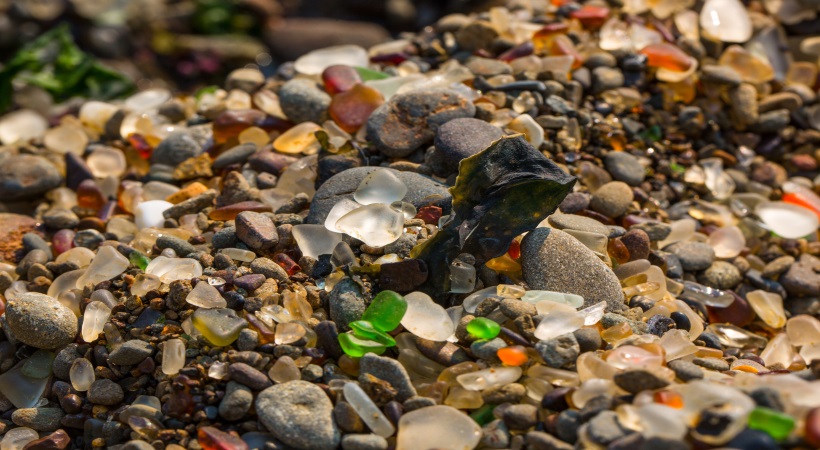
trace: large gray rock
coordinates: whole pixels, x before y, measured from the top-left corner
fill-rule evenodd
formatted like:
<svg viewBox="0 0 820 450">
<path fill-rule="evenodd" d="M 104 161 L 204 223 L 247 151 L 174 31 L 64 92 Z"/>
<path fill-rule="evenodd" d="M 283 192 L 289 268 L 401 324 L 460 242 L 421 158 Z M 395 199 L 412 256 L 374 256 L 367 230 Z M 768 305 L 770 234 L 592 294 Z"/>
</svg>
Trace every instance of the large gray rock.
<svg viewBox="0 0 820 450">
<path fill-rule="evenodd" d="M 624 307 L 623 295 L 619 280 L 612 270 L 601 261 L 593 252 L 572 236 L 560 230 L 547 228 L 537 228 L 525 236 L 521 244 L 521 259 L 523 275 L 530 288 L 576 294 L 584 297 L 584 308 L 600 302 L 607 302 L 607 311 L 621 311 Z"/>
<path fill-rule="evenodd" d="M 435 148 L 433 155 L 432 167 L 437 176 L 445 176 L 458 171 L 459 164 L 462 159 L 472 156 L 488 147 L 506 134 L 501 129 L 483 120 L 472 118 L 458 118 L 450 121 L 440 127 L 434 140 Z"/>
<path fill-rule="evenodd" d="M 8 302 L 5 315 L 9 330 L 14 337 L 24 343 L 40 349 L 57 349 L 69 344 L 73 341 L 78 331 L 78 323 L 77 318 L 71 310 L 50 296 L 38 293 L 28 292 L 17 298 Z"/>
<path fill-rule="evenodd" d="M 257 414 L 263 425 L 278 439 L 288 446 L 299 449 L 330 450 L 336 449 L 341 439 L 341 434 L 332 416 L 333 406 L 330 400 L 321 388 L 309 382 L 299 380 L 273 386 L 264 390 L 258 396 L 255 403 Z"/>
<path fill-rule="evenodd" d="M 353 199 L 353 194 L 363 179 L 378 167 L 359 167 L 346 170 L 330 178 L 318 188 L 310 207 L 309 213 L 305 219 L 305 223 L 312 224 L 322 224 L 333 206 L 342 199 Z M 450 213 L 452 198 L 446 186 L 432 179 L 413 172 L 396 171 L 392 169 L 380 168 L 392 172 L 407 186 L 408 190 L 403 200 L 412 204 L 417 208 L 429 205 L 441 206 L 445 215 Z"/>
<path fill-rule="evenodd" d="M 469 99 L 457 92 L 446 89 L 422 89 L 394 96 L 387 102 L 374 111 L 367 122 L 367 137 L 385 155 L 391 158 L 405 157 L 433 139 L 439 127 L 451 120 L 475 116 L 475 107 Z"/>
<path fill-rule="evenodd" d="M 0 160 L 0 195 L 4 201 L 23 199 L 41 194 L 59 186 L 62 180 L 62 176 L 54 165 L 44 157 L 24 154 L 7 157 Z"/>
</svg>

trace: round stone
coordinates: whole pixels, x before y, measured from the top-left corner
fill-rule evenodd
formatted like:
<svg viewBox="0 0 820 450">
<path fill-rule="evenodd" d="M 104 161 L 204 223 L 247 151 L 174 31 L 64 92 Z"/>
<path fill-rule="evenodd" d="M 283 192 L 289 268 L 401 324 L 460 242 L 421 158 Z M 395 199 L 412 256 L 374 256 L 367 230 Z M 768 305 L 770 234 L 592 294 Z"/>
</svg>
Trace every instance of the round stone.
<svg viewBox="0 0 820 450">
<path fill-rule="evenodd" d="M 705 270 L 711 265 L 715 258 L 714 250 L 708 244 L 700 242 L 678 242 L 663 249 L 673 254 L 679 258 L 684 270 L 689 271 L 694 271 Z"/>
<path fill-rule="evenodd" d="M 433 139 L 439 127 L 451 120 L 475 116 L 475 106 L 469 99 L 457 92 L 445 89 L 422 89 L 403 94 L 396 95 L 373 112 L 367 123 L 367 136 L 385 156 L 392 158 L 405 157 Z"/>
<path fill-rule="evenodd" d="M 93 404 L 100 405 L 111 406 L 119 404 L 124 399 L 124 390 L 116 383 L 108 379 L 101 379 L 93 382 L 89 388 L 87 397 L 89 402 Z"/>
<path fill-rule="evenodd" d="M 471 118 L 459 118 L 449 121 L 440 127 L 434 140 L 435 150 L 433 154 L 432 167 L 435 175 L 444 176 L 457 172 L 460 161 L 485 149 L 494 141 L 499 139 L 505 135 L 501 129 L 482 120 Z"/>
<path fill-rule="evenodd" d="M 328 115 L 327 110 L 330 105 L 331 98 L 327 93 L 320 89 L 316 83 L 308 79 L 302 78 L 298 78 L 287 82 L 282 87 L 279 92 L 280 103 L 282 110 L 289 119 L 295 123 L 310 122 L 321 123 L 328 119 Z"/>
<path fill-rule="evenodd" d="M 62 347 L 72 342 L 78 333 L 78 323 L 77 318 L 71 310 L 50 296 L 32 292 L 28 292 L 7 303 L 5 315 L 9 328 L 15 338 L 28 345 L 43 349 L 54 349 Z"/>
<path fill-rule="evenodd" d="M 723 290 L 727 289 L 731 289 L 738 285 L 742 280 L 743 276 L 739 269 L 734 265 L 725 261 L 714 261 L 710 267 L 705 270 L 701 277 L 701 281 L 707 286 Z"/>
<path fill-rule="evenodd" d="M 60 185 L 62 177 L 55 166 L 44 157 L 22 154 L 8 157 L 0 161 L 0 196 L 6 201 L 23 199 L 42 194 Z"/>
<path fill-rule="evenodd" d="M 151 163 L 172 166 L 176 166 L 188 159 L 199 155 L 202 151 L 202 147 L 192 135 L 185 131 L 176 131 L 171 133 L 156 147 L 151 155 Z"/>
<path fill-rule="evenodd" d="M 607 170 L 615 180 L 622 181 L 631 186 L 637 186 L 643 181 L 645 174 L 645 170 L 637 158 L 629 153 L 621 152 L 610 152 L 604 158 L 604 163 Z"/>
<path fill-rule="evenodd" d="M 531 289 L 554 291 L 579 295 L 584 298 L 584 307 L 588 307 L 600 302 L 607 302 L 607 311 L 620 311 L 623 307 L 623 296 L 620 283 L 614 272 L 602 262 L 600 258 L 580 242 L 569 234 L 557 229 L 537 228 L 525 236 L 521 244 L 521 262 L 523 275 Z"/>
<path fill-rule="evenodd" d="M 614 181 L 605 184 L 593 193 L 590 202 L 590 207 L 595 211 L 605 215 L 605 216 L 614 218 L 623 215 L 629 207 L 633 199 L 633 192 L 629 185 L 620 181 Z"/>
<path fill-rule="evenodd" d="M 298 380 L 267 388 L 258 395 L 255 405 L 259 420 L 274 436 L 288 446 L 299 449 L 332 450 L 337 448 L 341 439 L 340 432 L 332 418 L 333 404 L 321 388 L 309 382 Z"/>
</svg>

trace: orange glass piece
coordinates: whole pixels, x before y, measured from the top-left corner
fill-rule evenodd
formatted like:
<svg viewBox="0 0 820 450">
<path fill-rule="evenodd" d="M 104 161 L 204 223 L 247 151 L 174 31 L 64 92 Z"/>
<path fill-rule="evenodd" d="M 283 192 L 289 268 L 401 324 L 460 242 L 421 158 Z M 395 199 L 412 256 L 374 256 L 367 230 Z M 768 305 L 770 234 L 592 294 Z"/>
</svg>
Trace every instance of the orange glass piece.
<svg viewBox="0 0 820 450">
<path fill-rule="evenodd" d="M 288 121 L 270 116 L 259 110 L 253 109 L 248 109 L 244 110 L 228 110 L 220 114 L 213 122 L 213 139 L 216 144 L 221 144 L 233 138 L 237 138 L 241 132 L 251 127 L 255 126 L 260 128 L 267 132 L 276 131 L 282 132 L 292 127 L 292 124 Z"/>
<path fill-rule="evenodd" d="M 100 189 L 94 181 L 94 180 L 89 179 L 81 182 L 76 191 L 78 206 L 82 208 L 86 208 L 94 210 L 99 210 L 104 205 L 106 201 Z"/>
<path fill-rule="evenodd" d="M 681 409 L 684 405 L 683 398 L 679 393 L 671 391 L 658 391 L 653 394 L 653 400 L 656 402 L 675 409 Z"/>
<path fill-rule="evenodd" d="M 697 85 L 694 77 L 688 77 L 684 80 L 677 83 L 666 83 L 661 85 L 665 88 L 664 93 L 667 101 L 671 104 L 676 103 L 680 103 L 689 104 L 693 102 L 697 93 Z"/>
<path fill-rule="evenodd" d="M 592 5 L 584 5 L 579 9 L 572 12 L 570 16 L 578 20 L 586 27 L 596 29 L 601 27 L 610 15 L 610 9 L 605 7 Z"/>
<path fill-rule="evenodd" d="M 520 256 L 520 241 L 514 239 L 511 243 L 507 253 L 512 259 L 518 259 Z"/>
<path fill-rule="evenodd" d="M 533 52 L 539 55 L 543 55 L 548 54 L 552 46 L 552 44 L 556 36 L 565 34 L 569 28 L 566 23 L 553 23 L 545 26 L 536 32 L 534 34 L 532 38 Z"/>
<path fill-rule="evenodd" d="M 497 355 L 503 364 L 509 366 L 520 366 L 526 363 L 529 359 L 526 350 L 523 346 L 511 346 L 502 348 L 497 351 Z"/>
<path fill-rule="evenodd" d="M 576 48 L 575 45 L 570 38 L 563 34 L 555 36 L 550 47 L 549 56 L 571 56 L 573 59 L 572 69 L 577 69 L 583 65 L 583 58 Z"/>
<path fill-rule="evenodd" d="M 216 220 L 222 220 L 222 221 L 235 219 L 238 214 L 243 211 L 264 212 L 268 212 L 273 211 L 271 207 L 260 202 L 254 201 L 245 201 L 212 210 L 209 214 L 209 218 Z"/>
<path fill-rule="evenodd" d="M 271 330 L 265 323 L 254 314 L 249 313 L 245 315 L 245 318 L 248 322 L 251 329 L 257 332 L 258 338 L 260 344 L 265 344 L 269 343 L 274 342 L 275 338 L 275 330 Z"/>
<path fill-rule="evenodd" d="M 754 367 L 747 365 L 739 365 L 734 367 L 733 366 L 732 370 L 745 372 L 754 374 L 758 373 L 758 369 Z"/>
<path fill-rule="evenodd" d="M 239 437 L 225 432 L 210 426 L 206 426 L 199 429 L 197 434 L 198 442 L 203 450 L 248 450 L 247 444 Z"/>
<path fill-rule="evenodd" d="M 782 201 L 788 203 L 800 206 L 805 208 L 815 213 L 820 218 L 820 209 L 817 209 L 811 202 L 804 198 L 798 193 L 792 193 L 784 193 L 782 197 Z"/>
<path fill-rule="evenodd" d="M 604 330 L 601 334 L 602 339 L 609 343 L 613 343 L 621 340 L 632 335 L 633 331 L 627 322 L 623 322 L 613 326 Z"/>
<path fill-rule="evenodd" d="M 289 276 L 291 276 L 296 273 L 302 270 L 300 266 L 291 258 L 287 254 L 283 253 L 278 253 L 273 257 L 273 261 L 275 262 L 286 271 Z"/>
<path fill-rule="evenodd" d="M 363 84 L 358 84 L 346 91 L 339 93 L 332 98 L 328 111 L 332 119 L 344 130 L 350 133 L 355 133 L 367 120 L 370 116 L 372 112 L 384 103 L 384 96 L 377 90 Z"/>
<path fill-rule="evenodd" d="M 126 137 L 129 143 L 138 153 L 142 159 L 147 160 L 150 158 L 153 151 L 153 147 L 149 144 L 143 135 L 138 133 L 134 133 Z"/>
<path fill-rule="evenodd" d="M 644 55 L 648 58 L 647 63 L 648 67 L 663 68 L 671 70 L 684 72 L 690 69 L 692 62 L 690 57 L 678 47 L 674 45 L 665 42 L 649 44 L 638 52 Z"/>
<path fill-rule="evenodd" d="M 489 260 L 485 265 L 489 268 L 495 271 L 508 273 L 511 272 L 516 272 L 521 270 L 521 265 L 516 261 L 511 258 L 506 254 L 502 255 L 502 256 Z"/>
<path fill-rule="evenodd" d="M 630 253 L 626 245 L 622 242 L 620 238 L 609 239 L 607 246 L 607 253 L 619 264 L 624 264 L 630 260 Z"/>
<path fill-rule="evenodd" d="M 700 358 L 716 358 L 721 359 L 723 356 L 723 352 L 717 349 L 706 347 L 698 347 L 698 349 L 694 355 Z"/>
</svg>

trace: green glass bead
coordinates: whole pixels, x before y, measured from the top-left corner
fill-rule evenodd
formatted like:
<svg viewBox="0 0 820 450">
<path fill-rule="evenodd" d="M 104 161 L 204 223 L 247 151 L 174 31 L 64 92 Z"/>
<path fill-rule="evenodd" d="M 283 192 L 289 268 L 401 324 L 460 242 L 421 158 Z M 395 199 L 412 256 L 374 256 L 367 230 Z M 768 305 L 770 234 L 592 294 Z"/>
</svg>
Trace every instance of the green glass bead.
<svg viewBox="0 0 820 450">
<path fill-rule="evenodd" d="M 477 338 L 484 339 L 494 339 L 500 332 L 500 328 L 499 324 L 487 318 L 480 317 L 474 319 L 468 323 L 466 328 L 469 334 Z"/>
<path fill-rule="evenodd" d="M 387 349 L 384 345 L 378 342 L 363 338 L 358 337 L 351 332 L 339 334 L 339 342 L 344 352 L 351 357 L 362 357 L 364 354 L 372 352 L 378 355 L 382 354 Z"/>
<path fill-rule="evenodd" d="M 350 328 L 352 329 L 354 334 L 358 337 L 374 341 L 382 344 L 388 347 L 396 345 L 396 341 L 388 334 L 375 328 L 370 321 L 360 320 L 358 321 L 354 321 L 349 323 Z"/>
<path fill-rule="evenodd" d="M 761 407 L 754 408 L 749 416 L 748 423 L 748 428 L 759 430 L 765 432 L 777 440 L 782 440 L 787 438 L 795 426 L 795 422 L 794 418 L 788 415 L 772 409 Z"/>
<path fill-rule="evenodd" d="M 130 263 L 144 271 L 148 265 L 152 260 L 146 256 L 138 251 L 132 251 L 129 256 L 129 261 Z"/>
<path fill-rule="evenodd" d="M 406 300 L 399 294 L 393 291 L 386 290 L 379 293 L 373 300 L 364 313 L 361 319 L 371 322 L 375 328 L 384 332 L 389 332 L 397 327 L 407 310 L 408 306 Z"/>
<path fill-rule="evenodd" d="M 489 404 L 485 404 L 471 413 L 470 416 L 474 421 L 480 425 L 485 425 L 495 419 L 493 412 L 495 405 Z"/>
</svg>

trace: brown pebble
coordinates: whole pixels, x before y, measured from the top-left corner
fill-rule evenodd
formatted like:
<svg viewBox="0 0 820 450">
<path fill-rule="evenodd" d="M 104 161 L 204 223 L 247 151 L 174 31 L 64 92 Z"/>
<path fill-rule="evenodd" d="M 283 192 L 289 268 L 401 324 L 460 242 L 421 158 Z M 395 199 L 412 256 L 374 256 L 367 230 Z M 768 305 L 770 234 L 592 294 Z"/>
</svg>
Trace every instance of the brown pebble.
<svg viewBox="0 0 820 450">
<path fill-rule="evenodd" d="M 649 257 L 650 249 L 650 240 L 648 235 L 645 231 L 638 229 L 630 229 L 625 235 L 621 237 L 621 242 L 626 246 L 629 251 L 630 257 L 630 261 L 633 261 L 641 259 L 646 259 Z"/>
</svg>

